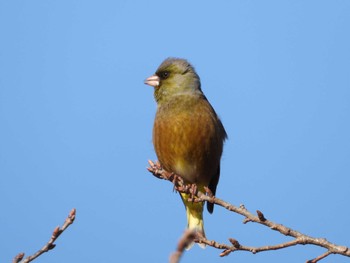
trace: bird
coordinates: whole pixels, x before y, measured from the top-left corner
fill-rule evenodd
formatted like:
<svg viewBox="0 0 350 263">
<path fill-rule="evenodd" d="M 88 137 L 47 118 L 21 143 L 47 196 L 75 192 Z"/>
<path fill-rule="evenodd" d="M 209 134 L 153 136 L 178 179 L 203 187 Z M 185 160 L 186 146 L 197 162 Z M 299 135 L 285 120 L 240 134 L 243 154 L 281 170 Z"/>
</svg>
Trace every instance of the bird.
<svg viewBox="0 0 350 263">
<path fill-rule="evenodd" d="M 207 186 L 215 196 L 220 176 L 220 163 L 224 142 L 227 138 L 227 134 L 220 119 L 202 91 L 200 78 L 195 69 L 186 59 L 170 57 L 162 62 L 154 74 L 146 79 L 144 83 L 154 88 L 154 96 L 157 106 L 153 129 L 153 143 L 156 154 L 162 168 L 181 177 L 186 184 L 195 184 L 198 190 L 204 192 Z M 187 219 L 187 228 L 205 237 L 203 218 L 204 202 L 189 202 L 190 194 L 180 193 L 181 197 L 186 209 Z M 207 202 L 207 211 L 213 214 L 214 204 Z M 203 249 L 205 244 L 199 244 Z M 188 249 L 194 244 L 190 244 Z"/>
</svg>

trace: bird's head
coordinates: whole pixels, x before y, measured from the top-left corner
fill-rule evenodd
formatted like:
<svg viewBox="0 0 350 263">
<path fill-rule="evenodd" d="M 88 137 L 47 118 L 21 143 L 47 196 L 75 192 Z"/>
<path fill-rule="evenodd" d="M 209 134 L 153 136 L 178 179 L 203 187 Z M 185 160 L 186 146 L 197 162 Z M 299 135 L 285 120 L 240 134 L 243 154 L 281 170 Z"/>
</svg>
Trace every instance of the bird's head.
<svg viewBox="0 0 350 263">
<path fill-rule="evenodd" d="M 188 61 L 184 59 L 174 58 L 168 58 L 164 60 L 157 70 L 155 74 L 145 80 L 145 84 L 149 85 L 154 87 L 154 95 L 157 103 L 161 103 L 170 99 L 174 96 L 182 94 L 202 94 L 200 82 L 200 79 L 194 68 Z"/>
</svg>

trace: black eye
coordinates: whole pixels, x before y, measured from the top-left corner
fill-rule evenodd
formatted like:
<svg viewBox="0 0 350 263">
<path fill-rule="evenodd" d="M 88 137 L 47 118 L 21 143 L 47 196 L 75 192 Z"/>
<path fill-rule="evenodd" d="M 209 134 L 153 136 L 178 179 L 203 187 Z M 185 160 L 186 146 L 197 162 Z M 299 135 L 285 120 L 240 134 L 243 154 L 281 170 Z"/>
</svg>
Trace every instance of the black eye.
<svg viewBox="0 0 350 263">
<path fill-rule="evenodd" d="M 160 77 L 161 79 L 165 79 L 169 77 L 170 73 L 168 71 L 164 71 L 160 73 Z"/>
</svg>

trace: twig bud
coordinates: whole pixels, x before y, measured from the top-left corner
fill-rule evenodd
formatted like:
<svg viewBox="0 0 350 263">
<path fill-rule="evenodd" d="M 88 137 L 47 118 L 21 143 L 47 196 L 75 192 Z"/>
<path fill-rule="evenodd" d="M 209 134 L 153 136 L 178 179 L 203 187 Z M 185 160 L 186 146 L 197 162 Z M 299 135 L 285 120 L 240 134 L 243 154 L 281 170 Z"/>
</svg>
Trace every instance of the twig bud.
<svg viewBox="0 0 350 263">
<path fill-rule="evenodd" d="M 229 238 L 229 240 L 231 243 L 235 248 L 239 248 L 241 246 L 239 242 L 235 239 L 231 238 Z"/>
<path fill-rule="evenodd" d="M 256 211 L 258 216 L 259 220 L 263 222 L 267 220 L 266 219 L 261 211 L 258 210 Z"/>
</svg>

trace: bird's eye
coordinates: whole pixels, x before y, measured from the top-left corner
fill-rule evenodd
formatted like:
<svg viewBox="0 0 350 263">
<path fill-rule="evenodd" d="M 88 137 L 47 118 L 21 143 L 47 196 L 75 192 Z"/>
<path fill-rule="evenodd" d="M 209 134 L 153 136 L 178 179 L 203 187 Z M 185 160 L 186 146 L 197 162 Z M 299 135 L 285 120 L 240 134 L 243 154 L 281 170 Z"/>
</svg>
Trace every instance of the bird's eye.
<svg viewBox="0 0 350 263">
<path fill-rule="evenodd" d="M 160 73 L 160 77 L 161 79 L 165 79 L 169 77 L 170 73 L 168 71 L 164 71 Z"/>
</svg>

